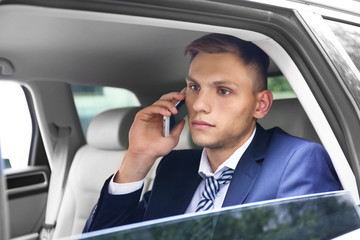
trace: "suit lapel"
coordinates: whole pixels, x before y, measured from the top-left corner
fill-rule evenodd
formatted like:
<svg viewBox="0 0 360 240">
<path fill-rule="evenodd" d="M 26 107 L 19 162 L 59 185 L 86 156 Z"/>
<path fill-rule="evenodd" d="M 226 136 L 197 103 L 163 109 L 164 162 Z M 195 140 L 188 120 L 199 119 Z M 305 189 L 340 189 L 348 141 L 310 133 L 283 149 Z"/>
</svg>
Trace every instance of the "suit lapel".
<svg viewBox="0 0 360 240">
<path fill-rule="evenodd" d="M 172 196 L 170 201 L 168 202 L 172 204 L 169 204 L 165 209 L 164 207 L 164 212 L 170 216 L 174 215 L 183 214 L 186 210 L 190 203 L 196 190 L 202 179 L 198 173 L 197 171 L 195 175 L 194 173 L 189 179 L 189 177 L 186 179 L 190 180 L 185 184 L 180 184 L 176 187 L 176 191 Z"/>
<path fill-rule="evenodd" d="M 253 140 L 246 151 L 245 151 L 238 164 L 233 175 L 233 178 L 230 184 L 228 189 L 227 194 L 224 200 L 223 207 L 228 206 L 243 204 L 252 188 L 258 175 L 261 170 L 262 161 L 264 160 L 265 155 L 270 139 L 269 134 L 257 123 L 257 129 Z"/>
<path fill-rule="evenodd" d="M 172 156 L 170 156 L 173 164 L 170 164 L 169 169 L 164 170 L 156 177 L 158 182 L 154 182 L 154 186 L 151 199 L 151 207 L 148 208 L 145 216 L 145 220 L 183 214 L 186 210 L 196 190 L 202 179 L 198 173 L 199 164 L 202 150 L 192 150 L 190 151 L 179 151 L 179 155 L 175 150 Z"/>
</svg>

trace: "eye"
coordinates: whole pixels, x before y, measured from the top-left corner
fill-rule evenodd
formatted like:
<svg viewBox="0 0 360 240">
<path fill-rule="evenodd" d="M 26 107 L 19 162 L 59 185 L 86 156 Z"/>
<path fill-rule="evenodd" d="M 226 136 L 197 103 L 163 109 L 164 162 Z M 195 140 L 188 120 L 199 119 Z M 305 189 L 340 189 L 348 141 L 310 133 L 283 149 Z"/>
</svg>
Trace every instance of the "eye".
<svg viewBox="0 0 360 240">
<path fill-rule="evenodd" d="M 219 89 L 218 92 L 222 95 L 229 95 L 231 92 L 229 90 L 225 89 Z"/>
<path fill-rule="evenodd" d="M 194 84 L 190 84 L 189 87 L 191 90 L 195 91 L 199 91 L 200 89 L 200 87 L 199 86 Z"/>
</svg>

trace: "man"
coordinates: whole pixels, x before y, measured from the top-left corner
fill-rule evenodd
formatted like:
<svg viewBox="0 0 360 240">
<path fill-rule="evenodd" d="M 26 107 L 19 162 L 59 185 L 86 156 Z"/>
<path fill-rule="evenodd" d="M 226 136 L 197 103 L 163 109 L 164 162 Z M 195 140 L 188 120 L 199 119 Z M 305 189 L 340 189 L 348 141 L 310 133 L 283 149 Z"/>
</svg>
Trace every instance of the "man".
<svg viewBox="0 0 360 240">
<path fill-rule="evenodd" d="M 272 199 L 342 189 L 330 159 L 324 148 L 318 144 L 290 136 L 278 128 L 264 130 L 256 121 L 268 114 L 273 98 L 271 92 L 267 90 L 266 77 L 269 60 L 268 56 L 254 44 L 227 35 L 217 34 L 210 34 L 194 41 L 185 50 L 192 56 L 188 75 L 186 79 L 187 87 L 182 92 L 166 94 L 152 105 L 140 111 L 136 116 L 129 133 L 129 148 L 117 173 L 105 183 L 98 203 L 88 221 L 84 231 L 89 231 L 152 219 L 246 203 Z M 189 114 L 189 125 L 194 143 L 204 150 L 194 150 L 172 151 L 178 142 L 184 123 L 179 124 L 169 137 L 162 137 L 163 117 L 178 113 L 174 104 L 184 98 L 186 92 L 186 104 Z M 159 165 L 153 187 L 151 192 L 145 194 L 143 200 L 139 202 L 143 181 L 156 159 L 165 156 Z"/>
</svg>

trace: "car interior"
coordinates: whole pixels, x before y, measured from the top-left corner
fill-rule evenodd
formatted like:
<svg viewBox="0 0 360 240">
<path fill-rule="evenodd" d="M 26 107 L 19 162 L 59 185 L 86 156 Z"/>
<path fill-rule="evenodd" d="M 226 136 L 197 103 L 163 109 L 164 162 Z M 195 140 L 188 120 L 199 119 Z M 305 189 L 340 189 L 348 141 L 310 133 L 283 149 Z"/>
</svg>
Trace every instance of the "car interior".
<svg viewBox="0 0 360 240">
<path fill-rule="evenodd" d="M 152 103 L 163 94 L 173 91 L 180 91 L 184 86 L 189 64 L 189 58 L 184 56 L 184 47 L 193 40 L 210 32 L 230 34 L 255 43 L 272 58 L 268 76 L 285 76 L 297 97 L 275 100 L 268 115 L 258 122 L 266 129 L 278 126 L 293 135 L 312 140 L 324 145 L 331 157 L 344 189 L 351 191 L 358 198 L 355 178 L 324 114 L 294 61 L 278 43 L 263 34 L 253 31 L 209 25 L 126 15 L 24 6 L 17 6 L 1 6 L 0 11 L 0 57 L 3 61 L 0 79 L 17 82 L 25 88 L 32 102 L 37 126 L 38 148 L 42 148 L 43 155 L 35 155 L 34 165 L 28 172 L 13 172 L 7 176 L 16 180 L 41 172 L 41 182 L 48 184 L 45 190 L 38 189 L 27 195 L 28 189 L 10 189 L 9 208 L 11 231 L 11 237 L 25 237 L 21 239 L 35 239 L 39 236 L 33 229 L 41 228 L 44 218 L 49 220 L 48 225 L 55 225 L 53 236 L 54 239 L 80 234 L 91 211 L 98 199 L 101 187 L 106 179 L 116 172 L 128 147 L 128 132 L 136 112 Z M 142 106 L 132 106 L 108 109 L 92 117 L 86 132 L 83 132 L 73 97 L 72 86 L 104 86 L 126 89 L 135 94 Z M 197 148 L 192 142 L 189 129 L 186 124 L 176 149 Z M 151 189 L 156 169 L 156 164 L 146 178 L 143 193 Z M 51 170 L 51 178 L 44 168 L 44 160 Z M 26 221 L 29 215 L 33 216 L 31 221 Z"/>
</svg>

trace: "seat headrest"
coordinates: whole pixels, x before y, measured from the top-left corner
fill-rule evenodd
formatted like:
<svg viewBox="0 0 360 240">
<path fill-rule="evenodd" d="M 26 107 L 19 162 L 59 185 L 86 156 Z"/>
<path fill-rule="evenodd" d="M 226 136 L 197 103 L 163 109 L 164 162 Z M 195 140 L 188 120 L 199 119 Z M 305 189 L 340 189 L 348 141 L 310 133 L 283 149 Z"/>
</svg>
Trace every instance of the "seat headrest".
<svg viewBox="0 0 360 240">
<path fill-rule="evenodd" d="M 90 121 L 89 126 L 87 132 L 87 142 L 90 146 L 101 149 L 110 150 L 123 150 L 128 148 L 128 133 L 132 123 L 136 114 L 140 109 L 140 107 L 131 107 L 129 108 L 120 108 L 108 110 L 101 113 L 97 115 Z"/>
</svg>

